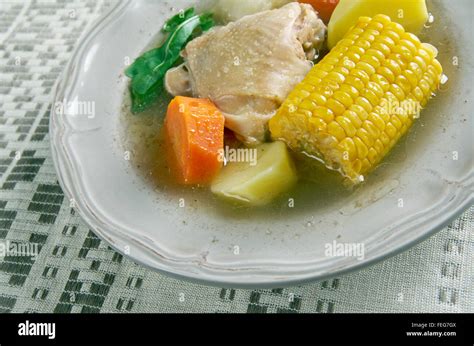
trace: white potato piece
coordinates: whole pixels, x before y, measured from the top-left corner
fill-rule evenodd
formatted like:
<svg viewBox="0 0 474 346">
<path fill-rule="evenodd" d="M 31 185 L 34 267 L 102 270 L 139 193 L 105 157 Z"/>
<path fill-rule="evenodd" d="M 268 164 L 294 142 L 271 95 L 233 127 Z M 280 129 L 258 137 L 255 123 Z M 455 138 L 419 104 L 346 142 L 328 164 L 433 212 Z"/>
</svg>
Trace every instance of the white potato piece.
<svg viewBox="0 0 474 346">
<path fill-rule="evenodd" d="M 217 196 L 226 200 L 239 204 L 250 206 L 260 206 L 268 203 L 282 193 L 288 191 L 297 181 L 297 174 L 294 164 L 286 146 L 283 142 L 274 142 L 263 144 L 254 149 L 245 149 L 247 150 L 256 150 L 256 164 L 245 162 L 231 162 L 224 168 L 214 181 L 211 187 L 211 191 Z"/>
<path fill-rule="evenodd" d="M 219 21 L 226 22 L 235 21 L 245 16 L 272 9 L 280 7 L 292 1 L 289 0 L 218 0 L 216 5 L 213 11 L 216 17 Z"/>
</svg>

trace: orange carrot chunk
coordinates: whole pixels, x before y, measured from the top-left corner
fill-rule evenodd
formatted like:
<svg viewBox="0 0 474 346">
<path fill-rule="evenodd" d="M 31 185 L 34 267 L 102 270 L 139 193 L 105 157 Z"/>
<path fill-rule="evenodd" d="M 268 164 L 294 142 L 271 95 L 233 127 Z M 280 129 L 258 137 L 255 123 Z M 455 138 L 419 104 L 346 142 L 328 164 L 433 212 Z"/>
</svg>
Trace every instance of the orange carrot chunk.
<svg viewBox="0 0 474 346">
<path fill-rule="evenodd" d="M 221 159 L 224 142 L 224 128 L 225 118 L 213 103 L 206 99 L 200 99 L 177 96 L 169 104 L 165 121 L 165 128 L 170 164 L 179 183 L 190 185 L 202 185 L 210 183 L 219 172 L 223 163 Z"/>
</svg>

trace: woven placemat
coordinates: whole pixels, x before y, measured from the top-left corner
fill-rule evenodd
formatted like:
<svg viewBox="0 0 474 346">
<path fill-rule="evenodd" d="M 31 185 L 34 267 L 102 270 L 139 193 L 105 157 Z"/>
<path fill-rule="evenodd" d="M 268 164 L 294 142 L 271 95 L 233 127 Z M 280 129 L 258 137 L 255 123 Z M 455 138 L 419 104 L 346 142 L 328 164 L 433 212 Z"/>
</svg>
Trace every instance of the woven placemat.
<svg viewBox="0 0 474 346">
<path fill-rule="evenodd" d="M 70 206 L 58 184 L 49 148 L 48 124 L 53 85 L 67 62 L 78 39 L 110 4 L 103 1 L 10 1 L 0 0 L 0 244 L 26 244 L 38 247 L 39 253 L 35 258 L 8 254 L 0 260 L 0 312 L 269 312 L 474 312 L 474 274 L 473 207 L 446 229 L 421 244 L 402 254 L 359 272 L 308 285 L 283 289 L 261 290 L 223 289 L 203 286 L 173 279 L 149 270 L 123 257 L 94 235 Z"/>
</svg>

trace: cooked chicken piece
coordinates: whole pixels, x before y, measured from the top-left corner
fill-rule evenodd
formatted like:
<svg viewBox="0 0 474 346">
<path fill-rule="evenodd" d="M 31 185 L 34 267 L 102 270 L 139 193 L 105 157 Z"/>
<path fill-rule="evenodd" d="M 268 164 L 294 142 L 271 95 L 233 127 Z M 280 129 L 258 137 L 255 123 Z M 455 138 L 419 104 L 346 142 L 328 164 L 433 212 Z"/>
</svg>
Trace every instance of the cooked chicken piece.
<svg viewBox="0 0 474 346">
<path fill-rule="evenodd" d="M 300 82 L 313 66 L 312 61 L 325 36 L 326 28 L 312 7 L 308 5 L 292 2 L 279 9 L 266 11 L 245 17 L 224 27 L 218 27 L 190 42 L 183 51 L 184 64 L 168 72 L 165 79 L 166 88 L 172 95 L 188 95 L 211 99 L 224 114 L 226 118 L 226 126 L 237 134 L 239 138 L 249 144 L 257 144 L 265 139 L 268 120 L 272 117 L 294 87 Z"/>
</svg>

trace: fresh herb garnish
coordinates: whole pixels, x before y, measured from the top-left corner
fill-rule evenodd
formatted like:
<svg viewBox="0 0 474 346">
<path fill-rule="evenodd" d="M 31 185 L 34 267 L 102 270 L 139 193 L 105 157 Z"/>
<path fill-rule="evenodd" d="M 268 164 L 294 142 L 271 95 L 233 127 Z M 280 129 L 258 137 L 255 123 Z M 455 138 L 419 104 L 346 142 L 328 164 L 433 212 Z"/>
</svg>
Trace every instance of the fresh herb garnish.
<svg viewBox="0 0 474 346">
<path fill-rule="evenodd" d="M 198 30 L 205 32 L 215 25 L 211 13 L 205 13 L 201 15 L 196 15 L 193 7 L 176 15 L 167 21 L 163 27 L 162 31 L 169 34 L 165 42 L 162 46 L 149 51 L 140 56 L 125 72 L 128 77 L 132 79 L 130 87 L 132 102 L 132 113 L 138 113 L 143 111 L 151 106 L 163 90 L 163 80 L 166 73 L 169 69 L 173 67 L 180 58 L 180 52 L 185 46 L 194 36 Z"/>
</svg>

